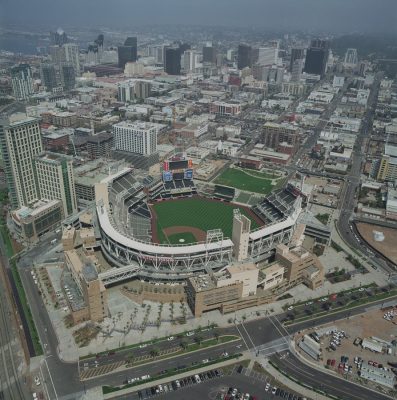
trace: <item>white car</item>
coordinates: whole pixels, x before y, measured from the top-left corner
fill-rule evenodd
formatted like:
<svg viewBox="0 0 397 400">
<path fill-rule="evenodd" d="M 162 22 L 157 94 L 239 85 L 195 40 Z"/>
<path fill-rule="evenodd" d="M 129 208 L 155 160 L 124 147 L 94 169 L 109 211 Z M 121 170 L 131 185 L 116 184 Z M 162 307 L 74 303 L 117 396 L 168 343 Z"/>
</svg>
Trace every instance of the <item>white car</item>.
<svg viewBox="0 0 397 400">
<path fill-rule="evenodd" d="M 37 387 L 38 386 L 41 384 L 40 380 L 38 376 L 37 375 L 34 379 L 34 381 Z"/>
<path fill-rule="evenodd" d="M 174 336 L 171 336 L 166 339 L 169 341 L 170 341 L 174 340 Z"/>
<path fill-rule="evenodd" d="M 308 302 L 304 304 L 306 305 L 312 305 L 313 303 L 313 301 L 308 301 Z"/>
<path fill-rule="evenodd" d="M 186 336 L 189 337 L 194 335 L 194 332 L 192 331 L 188 332 L 187 331 Z"/>
<path fill-rule="evenodd" d="M 290 306 L 286 309 L 289 311 L 293 310 L 294 307 L 292 306 Z"/>
<path fill-rule="evenodd" d="M 276 393 L 277 389 L 277 387 L 273 387 L 271 393 L 274 395 Z"/>
<path fill-rule="evenodd" d="M 196 383 L 201 383 L 201 379 L 200 379 L 199 375 L 195 374 L 197 375 L 194 375 L 194 376 Z"/>
<path fill-rule="evenodd" d="M 32 395 L 34 400 L 37 400 L 38 398 L 36 393 L 34 392 Z"/>
<path fill-rule="evenodd" d="M 143 344 L 139 345 L 139 347 L 140 349 L 148 347 L 147 346 L 147 344 Z"/>
<path fill-rule="evenodd" d="M 208 359 L 204 359 L 203 358 L 202 363 L 204 363 L 204 364 L 209 362 L 209 360 Z"/>
<path fill-rule="evenodd" d="M 265 391 L 268 392 L 270 388 L 270 383 L 267 383 L 265 387 Z"/>
</svg>

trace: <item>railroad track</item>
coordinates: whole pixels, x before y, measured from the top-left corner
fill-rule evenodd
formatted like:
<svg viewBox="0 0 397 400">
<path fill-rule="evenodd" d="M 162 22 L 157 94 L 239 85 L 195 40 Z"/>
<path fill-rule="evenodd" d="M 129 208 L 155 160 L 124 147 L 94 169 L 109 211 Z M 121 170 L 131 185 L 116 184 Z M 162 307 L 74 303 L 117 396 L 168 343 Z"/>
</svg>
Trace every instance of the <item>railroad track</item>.
<svg viewBox="0 0 397 400">
<path fill-rule="evenodd" d="M 8 300 L 5 294 L 5 290 L 4 285 L 0 282 L 0 349 L 0 399 L 9 400 L 22 400 L 26 398 L 25 396 L 19 380 L 18 373 L 14 358 L 12 346 L 12 340 L 16 337 L 12 332 L 10 317 L 11 313 L 10 312 Z"/>
</svg>

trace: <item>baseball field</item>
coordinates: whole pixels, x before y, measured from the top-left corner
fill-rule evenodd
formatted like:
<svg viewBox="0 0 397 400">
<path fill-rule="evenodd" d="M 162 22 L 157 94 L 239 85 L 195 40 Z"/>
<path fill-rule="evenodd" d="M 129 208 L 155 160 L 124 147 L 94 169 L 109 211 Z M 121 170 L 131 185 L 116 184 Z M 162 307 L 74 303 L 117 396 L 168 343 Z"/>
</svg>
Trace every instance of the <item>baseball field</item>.
<svg viewBox="0 0 397 400">
<path fill-rule="evenodd" d="M 181 244 L 187 244 L 206 240 L 206 231 L 214 229 L 222 229 L 224 236 L 231 238 L 233 219 L 233 210 L 238 208 L 242 214 L 251 219 L 251 230 L 263 224 L 249 209 L 229 203 L 197 196 L 197 197 L 163 201 L 155 203 L 151 205 L 152 217 L 152 231 L 153 241 L 158 243 Z"/>
</svg>

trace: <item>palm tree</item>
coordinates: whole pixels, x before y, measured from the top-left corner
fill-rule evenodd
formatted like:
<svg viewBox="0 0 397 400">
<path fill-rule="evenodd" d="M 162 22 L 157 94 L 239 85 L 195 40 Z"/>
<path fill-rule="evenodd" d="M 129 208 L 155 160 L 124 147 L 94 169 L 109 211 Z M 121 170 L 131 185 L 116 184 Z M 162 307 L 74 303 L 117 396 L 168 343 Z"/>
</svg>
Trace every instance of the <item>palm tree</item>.
<svg viewBox="0 0 397 400">
<path fill-rule="evenodd" d="M 214 336 L 217 342 L 219 342 L 219 338 L 220 336 L 219 332 L 215 331 L 217 332 L 214 332 Z"/>
<path fill-rule="evenodd" d="M 150 356 L 153 358 L 157 357 L 159 354 L 159 350 L 157 348 L 153 348 L 150 352 Z"/>
</svg>

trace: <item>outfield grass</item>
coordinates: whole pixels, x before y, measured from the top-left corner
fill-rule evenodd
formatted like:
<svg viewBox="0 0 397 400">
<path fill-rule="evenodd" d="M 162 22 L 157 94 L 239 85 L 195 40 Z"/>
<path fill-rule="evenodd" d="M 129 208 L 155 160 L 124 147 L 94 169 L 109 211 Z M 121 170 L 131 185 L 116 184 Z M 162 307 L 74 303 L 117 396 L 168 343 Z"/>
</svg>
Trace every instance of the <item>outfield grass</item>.
<svg viewBox="0 0 397 400">
<path fill-rule="evenodd" d="M 223 172 L 220 176 L 216 178 L 215 183 L 217 184 L 234 187 L 234 188 L 247 191 L 258 193 L 267 194 L 271 192 L 274 187 L 271 183 L 271 176 L 268 174 L 250 170 L 233 168 L 229 168 Z"/>
<path fill-rule="evenodd" d="M 173 201 L 165 201 L 153 204 L 153 207 L 157 215 L 157 232 L 160 243 L 168 243 L 162 229 L 175 226 L 184 226 L 195 227 L 204 231 L 221 228 L 225 236 L 231 237 L 232 232 L 233 214 L 233 210 L 238 208 L 242 214 L 251 219 L 251 229 L 257 228 L 258 224 L 244 209 L 235 205 L 218 201 L 212 201 L 202 198 L 191 198 Z"/>
</svg>

